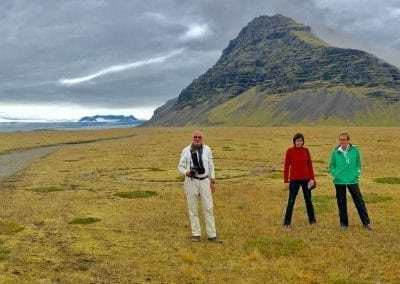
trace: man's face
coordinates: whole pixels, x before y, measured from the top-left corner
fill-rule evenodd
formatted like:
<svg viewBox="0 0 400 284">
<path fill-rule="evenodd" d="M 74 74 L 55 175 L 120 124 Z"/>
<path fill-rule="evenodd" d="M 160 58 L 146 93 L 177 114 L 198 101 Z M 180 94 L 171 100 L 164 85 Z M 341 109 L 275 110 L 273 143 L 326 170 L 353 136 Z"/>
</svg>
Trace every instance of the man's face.
<svg viewBox="0 0 400 284">
<path fill-rule="evenodd" d="M 349 141 L 347 137 L 347 135 L 343 135 L 339 136 L 339 143 L 342 147 L 342 148 L 346 149 L 349 143 Z"/>
<path fill-rule="evenodd" d="M 192 135 L 192 141 L 195 146 L 200 146 L 202 144 L 202 140 L 203 136 L 201 132 L 199 131 L 195 131 Z"/>
</svg>

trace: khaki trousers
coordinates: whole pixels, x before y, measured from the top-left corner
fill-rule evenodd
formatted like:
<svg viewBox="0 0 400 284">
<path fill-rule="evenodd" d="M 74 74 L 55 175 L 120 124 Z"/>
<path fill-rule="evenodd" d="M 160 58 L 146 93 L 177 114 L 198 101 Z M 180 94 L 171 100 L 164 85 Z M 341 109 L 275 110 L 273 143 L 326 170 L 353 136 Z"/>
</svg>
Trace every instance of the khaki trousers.
<svg viewBox="0 0 400 284">
<path fill-rule="evenodd" d="M 215 219 L 213 213 L 213 204 L 212 193 L 210 187 L 210 180 L 207 178 L 203 180 L 196 179 L 188 177 L 185 177 L 184 188 L 186 194 L 190 221 L 191 222 L 192 236 L 201 236 L 201 229 L 198 212 L 199 202 L 201 203 L 202 210 L 205 220 L 206 233 L 208 238 L 216 237 Z"/>
</svg>

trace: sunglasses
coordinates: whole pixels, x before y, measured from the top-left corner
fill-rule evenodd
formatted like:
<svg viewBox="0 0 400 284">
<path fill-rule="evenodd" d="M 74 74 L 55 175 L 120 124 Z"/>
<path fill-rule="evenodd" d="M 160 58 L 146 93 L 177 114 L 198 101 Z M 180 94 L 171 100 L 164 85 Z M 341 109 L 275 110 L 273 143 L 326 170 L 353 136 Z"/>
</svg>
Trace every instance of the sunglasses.
<svg viewBox="0 0 400 284">
<path fill-rule="evenodd" d="M 201 139 L 203 137 L 201 136 L 193 136 L 194 139 Z"/>
</svg>

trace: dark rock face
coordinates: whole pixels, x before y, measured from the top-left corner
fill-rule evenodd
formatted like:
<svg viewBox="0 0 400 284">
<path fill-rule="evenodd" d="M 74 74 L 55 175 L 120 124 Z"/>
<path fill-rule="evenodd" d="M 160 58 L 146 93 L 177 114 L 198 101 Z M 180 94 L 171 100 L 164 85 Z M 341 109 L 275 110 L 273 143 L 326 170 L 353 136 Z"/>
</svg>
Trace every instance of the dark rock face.
<svg viewBox="0 0 400 284">
<path fill-rule="evenodd" d="M 370 54 L 363 51 L 351 49 L 343 49 L 330 46 L 313 35 L 310 28 L 281 15 L 270 16 L 261 16 L 256 18 L 243 28 L 235 39 L 231 40 L 214 66 L 205 73 L 196 79 L 180 93 L 178 97 L 155 111 L 154 116 L 144 125 L 183 125 L 194 122 L 187 113 L 189 108 L 197 117 L 197 121 L 206 121 L 205 117 L 211 109 L 244 93 L 255 87 L 259 93 L 288 95 L 300 90 L 311 90 L 315 92 L 331 87 L 340 87 L 345 89 L 341 94 L 347 94 L 348 90 L 359 89 L 357 95 L 362 95 L 346 107 L 352 113 L 366 111 L 371 108 L 370 101 L 376 101 L 386 104 L 399 102 L 400 94 L 400 70 Z M 314 118 L 322 118 L 326 115 L 322 109 L 315 108 Z M 305 103 L 301 97 L 294 105 L 298 106 Z M 275 111 L 285 109 L 283 105 Z M 289 103 L 292 99 L 288 99 L 285 104 Z"/>
</svg>

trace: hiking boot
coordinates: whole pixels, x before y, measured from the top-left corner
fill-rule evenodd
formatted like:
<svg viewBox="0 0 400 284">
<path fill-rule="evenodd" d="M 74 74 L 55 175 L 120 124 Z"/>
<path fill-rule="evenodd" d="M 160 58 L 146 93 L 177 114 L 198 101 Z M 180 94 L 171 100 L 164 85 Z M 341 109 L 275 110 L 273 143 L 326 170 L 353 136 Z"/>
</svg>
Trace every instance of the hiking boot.
<svg viewBox="0 0 400 284">
<path fill-rule="evenodd" d="M 373 230 L 373 228 L 372 224 L 366 224 L 368 225 L 364 225 L 364 229 L 365 228 L 369 230 Z"/>
<path fill-rule="evenodd" d="M 192 236 L 191 241 L 194 242 L 200 242 L 200 236 Z"/>
<path fill-rule="evenodd" d="M 223 240 L 216 237 L 211 237 L 213 238 L 208 238 L 209 241 L 216 243 L 223 243 Z"/>
</svg>

